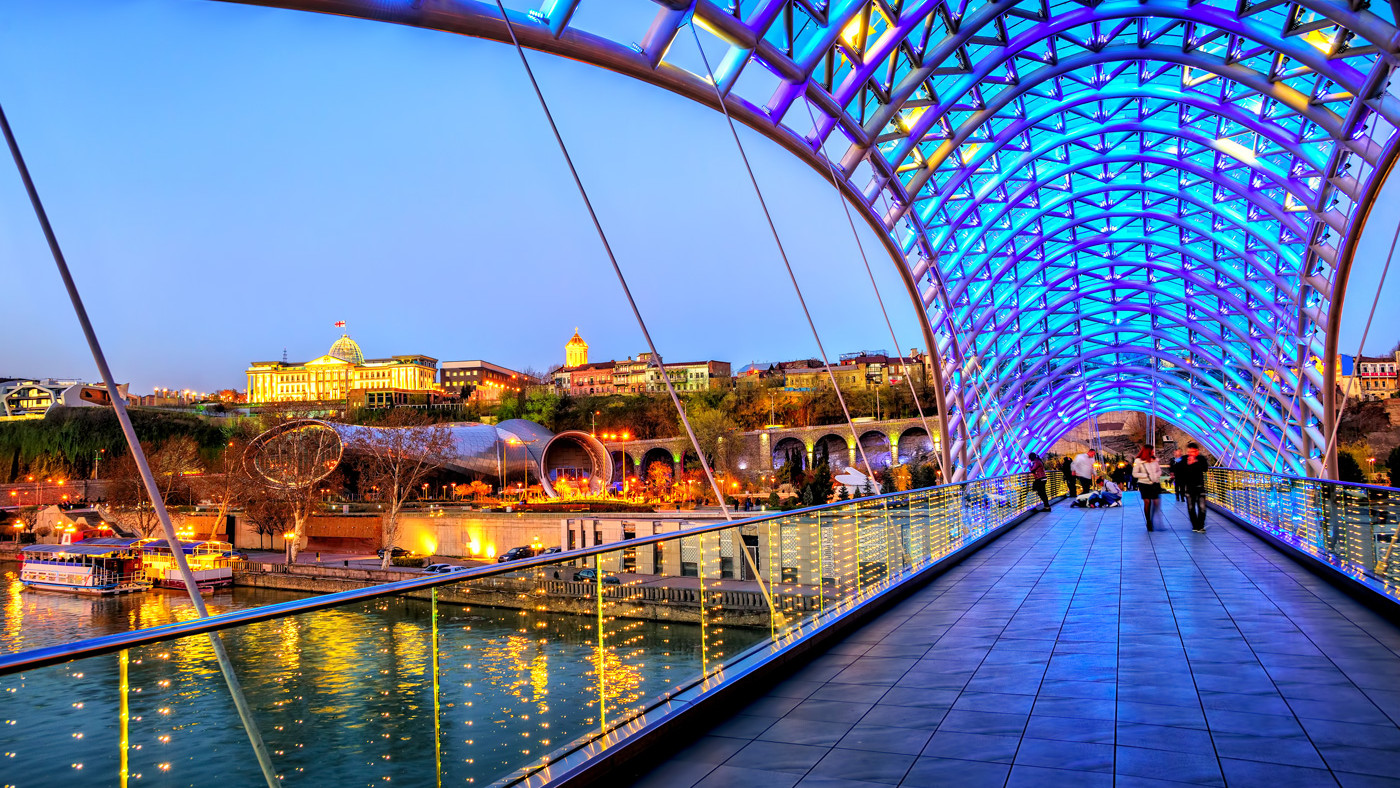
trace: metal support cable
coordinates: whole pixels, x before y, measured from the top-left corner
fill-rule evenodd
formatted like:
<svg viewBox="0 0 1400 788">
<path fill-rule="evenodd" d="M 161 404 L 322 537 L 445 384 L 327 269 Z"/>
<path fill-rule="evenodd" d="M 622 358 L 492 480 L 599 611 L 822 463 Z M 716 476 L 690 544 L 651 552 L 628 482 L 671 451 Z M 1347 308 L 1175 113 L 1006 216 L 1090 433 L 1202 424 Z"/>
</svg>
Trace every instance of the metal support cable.
<svg viewBox="0 0 1400 788">
<path fill-rule="evenodd" d="M 978 414 L 983 413 L 986 405 L 982 396 L 985 389 L 987 399 L 992 399 L 990 382 L 981 383 L 981 374 L 984 370 L 980 354 L 975 354 L 966 358 L 963 365 L 959 372 L 965 385 L 970 383 L 976 400 Z M 1001 454 L 1005 472 L 1009 472 L 1013 454 L 1007 449 L 1010 441 L 1006 436 L 1013 436 L 1016 432 L 1007 426 L 1004 410 L 998 408 L 993 409 L 994 421 L 1000 425 L 1003 431 L 1000 438 L 996 432 L 992 431 L 992 438 L 993 448 Z M 895 214 L 887 190 L 881 190 L 881 198 L 884 202 L 884 208 L 888 214 Z M 970 366 L 976 366 L 978 373 L 978 377 L 972 377 L 969 372 Z M 979 469 L 985 470 L 983 461 L 980 454 L 977 463 Z M 808 102 L 809 117 L 812 111 Z M 934 268 L 934 263 L 930 259 L 930 266 Z M 943 290 L 940 279 L 939 290 Z M 965 414 L 962 421 L 966 424 Z M 979 446 L 986 441 L 979 441 Z M 817 125 L 813 119 L 813 126 Z"/>
<path fill-rule="evenodd" d="M 691 426 L 671 380 L 665 369 L 663 360 L 641 314 L 610 244 L 544 96 L 501 0 L 495 0 L 512 42 L 559 148 L 589 215 L 639 327 L 646 341 L 675 408 L 710 485 L 716 496 L 716 500 L 726 521 L 733 521 L 732 515 L 706 457 Z M 771 591 L 765 583 L 752 555 L 744 548 L 743 553 L 746 564 L 752 573 L 769 608 L 771 619 L 776 617 L 777 611 Z"/>
<path fill-rule="evenodd" d="M 1400 239 L 1400 221 L 1397 226 L 1391 242 L 1373 300 L 1358 346 L 1357 353 L 1353 361 L 1353 378 L 1359 376 L 1359 361 L 1391 266 L 1397 244 Z M 1336 473 L 1337 469 L 1329 467 L 1340 423 L 1349 399 L 1351 386 L 1347 386 L 1343 393 L 1341 403 L 1333 419 L 1332 428 L 1325 444 L 1322 457 L 1324 470 Z"/>
<path fill-rule="evenodd" d="M 209 614 L 197 583 L 192 574 L 163 500 L 112 374 L 58 241 L 2 106 L 0 106 L 0 126 L 73 307 L 96 365 L 105 384 L 122 432 L 167 540 L 193 606 L 199 618 L 207 618 Z M 209 633 L 208 637 L 246 733 L 254 750 L 264 778 L 269 788 L 279 785 L 268 751 L 257 727 L 219 633 Z"/>
<path fill-rule="evenodd" d="M 913 383 L 903 351 L 897 338 L 870 264 L 857 230 L 849 204 L 842 194 L 833 164 L 824 151 L 819 151 L 826 166 L 829 177 L 843 209 L 884 319 L 893 342 L 921 422 L 931 443 L 934 435 L 930 428 Z M 817 125 L 811 103 L 804 98 L 803 102 L 806 106 L 814 131 Z M 940 471 L 946 480 L 947 473 L 942 464 L 941 452 L 935 450 L 934 455 Z M 930 358 L 933 358 L 934 348 L 929 348 Z"/>
<path fill-rule="evenodd" d="M 699 38 L 696 23 L 692 17 L 690 25 L 695 43 L 704 63 L 709 80 L 715 90 L 717 100 L 739 151 L 748 175 L 778 250 L 816 343 L 826 372 L 830 380 L 851 432 L 855 446 L 866 466 L 867 472 L 873 475 L 874 469 L 868 458 L 852 419 L 846 402 L 832 370 L 823 344 L 779 235 L 735 125 L 706 54 Z M 897 447 L 892 447 L 892 457 L 897 451 Z"/>
<path fill-rule="evenodd" d="M 495 1 L 531 85 L 590 217 L 637 323 L 646 341 L 678 415 L 695 450 L 707 478 L 716 495 L 717 501 L 726 520 L 733 519 L 725 500 L 682 406 L 677 393 L 664 367 L 664 363 L 641 314 L 583 183 L 542 92 L 501 0 Z"/>
</svg>

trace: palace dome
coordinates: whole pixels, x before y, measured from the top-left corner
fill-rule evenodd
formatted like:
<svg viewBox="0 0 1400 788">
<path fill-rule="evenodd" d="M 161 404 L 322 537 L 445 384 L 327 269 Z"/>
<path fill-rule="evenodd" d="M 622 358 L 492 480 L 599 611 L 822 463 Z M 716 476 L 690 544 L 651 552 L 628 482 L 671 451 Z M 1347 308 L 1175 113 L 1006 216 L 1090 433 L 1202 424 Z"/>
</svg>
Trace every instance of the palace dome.
<svg viewBox="0 0 1400 788">
<path fill-rule="evenodd" d="M 334 342 L 329 351 L 328 355 L 341 359 L 356 365 L 363 365 L 365 360 L 362 352 L 357 343 L 346 334 Z"/>
</svg>

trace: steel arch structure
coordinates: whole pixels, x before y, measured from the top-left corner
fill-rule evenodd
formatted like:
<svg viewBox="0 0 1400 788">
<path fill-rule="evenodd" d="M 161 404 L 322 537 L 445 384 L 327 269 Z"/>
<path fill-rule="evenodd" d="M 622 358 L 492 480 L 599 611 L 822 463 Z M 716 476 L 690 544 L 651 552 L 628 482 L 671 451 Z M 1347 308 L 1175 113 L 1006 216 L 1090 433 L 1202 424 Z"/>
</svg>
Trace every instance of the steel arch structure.
<svg viewBox="0 0 1400 788">
<path fill-rule="evenodd" d="M 922 327 L 934 364 L 945 456 L 960 477 L 1003 473 L 1025 450 L 1045 450 L 1085 417 L 1125 409 L 1155 413 L 1194 434 L 1225 460 L 1246 467 L 1316 475 L 1336 465 L 1323 456 L 1337 407 L 1337 337 L 1342 306 L 1361 230 L 1397 155 L 1400 102 L 1390 84 L 1400 48 L 1396 6 L 1357 0 L 1075 0 L 630 0 L 636 29 L 595 29 L 593 8 L 616 12 L 622 0 L 536 0 L 538 8 L 509 12 L 522 45 L 628 74 L 717 108 L 720 93 L 729 112 L 825 174 L 834 166 L 842 193 L 879 232 L 925 322 Z M 511 39 L 494 3 L 471 0 L 231 0 L 378 20 L 504 41 Z M 693 18 L 708 46 L 723 47 L 713 82 L 678 55 L 677 36 Z"/>
</svg>

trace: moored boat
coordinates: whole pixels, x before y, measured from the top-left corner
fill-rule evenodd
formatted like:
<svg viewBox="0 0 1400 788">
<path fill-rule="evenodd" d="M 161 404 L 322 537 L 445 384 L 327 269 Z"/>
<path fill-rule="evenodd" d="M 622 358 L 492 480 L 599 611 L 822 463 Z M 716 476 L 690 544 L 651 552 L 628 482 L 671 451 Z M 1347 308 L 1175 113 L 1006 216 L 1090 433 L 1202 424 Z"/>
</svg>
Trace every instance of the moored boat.
<svg viewBox="0 0 1400 788">
<path fill-rule="evenodd" d="M 83 543 L 52 545 L 33 545 L 23 548 L 20 578 L 26 589 L 94 595 L 111 595 L 148 590 L 151 585 L 144 572 L 141 553 L 134 539 L 100 539 L 93 543 Z"/>
<path fill-rule="evenodd" d="M 177 543 L 186 556 L 186 561 L 196 582 L 201 589 L 206 589 L 231 585 L 233 580 L 232 566 L 235 559 L 231 556 L 232 546 L 226 542 L 210 540 L 206 541 L 181 541 Z M 174 554 L 167 540 L 143 540 L 138 543 L 146 573 L 156 585 L 183 589 L 185 585 L 178 568 Z"/>
</svg>

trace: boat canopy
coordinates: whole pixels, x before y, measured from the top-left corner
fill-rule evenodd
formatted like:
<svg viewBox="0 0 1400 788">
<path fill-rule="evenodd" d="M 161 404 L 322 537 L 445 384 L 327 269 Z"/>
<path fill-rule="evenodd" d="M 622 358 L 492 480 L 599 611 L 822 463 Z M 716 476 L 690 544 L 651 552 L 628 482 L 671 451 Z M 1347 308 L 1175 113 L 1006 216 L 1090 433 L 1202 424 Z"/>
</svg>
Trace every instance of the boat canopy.
<svg viewBox="0 0 1400 788">
<path fill-rule="evenodd" d="M 79 543 L 66 545 L 33 545 L 22 548 L 22 552 L 28 555 L 83 556 L 105 557 L 114 556 L 130 552 L 130 545 L 114 545 Z"/>
<path fill-rule="evenodd" d="M 107 537 L 92 538 L 84 539 L 74 544 L 91 545 L 105 545 L 125 547 L 130 547 L 142 540 L 135 538 Z"/>
<path fill-rule="evenodd" d="M 223 552 L 232 548 L 228 543 L 216 540 L 207 540 L 205 541 L 182 541 L 178 543 L 185 554 L 209 552 Z M 168 553 L 172 552 L 169 541 L 164 539 L 157 540 L 144 540 L 138 545 L 144 552 L 161 552 Z"/>
</svg>

